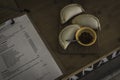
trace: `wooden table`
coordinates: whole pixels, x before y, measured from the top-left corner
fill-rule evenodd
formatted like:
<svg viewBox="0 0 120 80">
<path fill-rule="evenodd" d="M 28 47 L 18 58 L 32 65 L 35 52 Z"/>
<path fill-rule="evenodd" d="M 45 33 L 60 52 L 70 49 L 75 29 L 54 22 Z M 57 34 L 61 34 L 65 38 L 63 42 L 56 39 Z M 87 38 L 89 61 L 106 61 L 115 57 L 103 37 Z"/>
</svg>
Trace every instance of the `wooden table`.
<svg viewBox="0 0 120 80">
<path fill-rule="evenodd" d="M 109 54 L 110 54 L 110 52 L 114 50 L 119 49 L 120 45 L 120 34 L 119 29 L 120 31 L 120 26 L 119 20 L 120 22 L 120 15 L 119 17 L 120 11 L 119 12 L 120 5 L 120 1 L 118 2 L 114 0 L 105 1 L 105 0 L 83 0 L 75 0 L 76 3 L 81 4 L 86 11 L 86 13 L 89 13 L 94 15 L 98 17 L 100 21 L 102 30 L 101 35 L 99 49 L 100 49 L 98 54 L 92 55 L 84 55 L 76 54 L 78 55 L 70 54 L 61 54 L 58 50 L 58 36 L 59 18 L 59 13 L 62 8 L 66 5 L 70 3 L 70 1 L 68 0 L 54 2 L 54 0 L 53 1 L 47 0 L 48 1 L 41 0 L 43 1 L 38 0 L 34 1 L 35 0 L 25 0 L 27 1 L 21 0 L 17 0 L 19 4 L 20 8 L 26 8 L 31 10 L 30 14 L 29 12 L 28 14 L 35 25 L 38 32 L 42 38 L 48 48 L 55 59 L 57 63 L 62 70 L 64 74 L 63 76 L 67 76 L 77 71 L 79 71 L 91 64 Z M 1 20 L 0 22 L 2 22 L 6 20 L 12 16 L 13 18 L 13 16 L 21 14 L 22 13 L 15 12 L 8 10 L 7 11 L 1 12 L 0 15 Z M 16 15 L 13 15 L 14 14 Z"/>
</svg>

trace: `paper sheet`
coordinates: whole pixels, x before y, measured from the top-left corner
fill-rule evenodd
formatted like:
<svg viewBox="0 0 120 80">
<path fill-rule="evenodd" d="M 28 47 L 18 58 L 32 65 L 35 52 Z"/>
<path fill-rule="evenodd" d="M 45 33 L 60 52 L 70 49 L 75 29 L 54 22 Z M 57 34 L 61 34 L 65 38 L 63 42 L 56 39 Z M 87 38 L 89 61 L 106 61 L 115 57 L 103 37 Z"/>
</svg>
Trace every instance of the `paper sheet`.
<svg viewBox="0 0 120 80">
<path fill-rule="evenodd" d="M 6 21 L 1 27 L 0 25 L 0 80 L 53 80 L 61 75 L 62 75 L 62 73 L 61 71 L 54 60 L 49 51 L 43 42 L 29 19 L 26 14 L 25 15 L 15 18 L 14 17 L 15 23 L 16 24 L 10 24 L 11 22 L 11 20 Z"/>
</svg>

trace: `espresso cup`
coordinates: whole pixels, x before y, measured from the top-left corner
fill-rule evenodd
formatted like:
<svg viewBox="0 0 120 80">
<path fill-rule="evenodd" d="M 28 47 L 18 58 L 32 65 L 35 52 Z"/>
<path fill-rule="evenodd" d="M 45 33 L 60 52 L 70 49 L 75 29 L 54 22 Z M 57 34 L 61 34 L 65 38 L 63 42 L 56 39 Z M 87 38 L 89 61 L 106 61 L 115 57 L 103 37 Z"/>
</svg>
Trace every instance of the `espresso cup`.
<svg viewBox="0 0 120 80">
<path fill-rule="evenodd" d="M 80 27 L 82 28 L 78 29 L 75 35 L 75 37 L 78 43 L 83 46 L 89 46 L 93 45 L 96 41 L 97 40 L 97 36 L 95 30 L 91 29 L 93 28 L 87 27 Z"/>
</svg>

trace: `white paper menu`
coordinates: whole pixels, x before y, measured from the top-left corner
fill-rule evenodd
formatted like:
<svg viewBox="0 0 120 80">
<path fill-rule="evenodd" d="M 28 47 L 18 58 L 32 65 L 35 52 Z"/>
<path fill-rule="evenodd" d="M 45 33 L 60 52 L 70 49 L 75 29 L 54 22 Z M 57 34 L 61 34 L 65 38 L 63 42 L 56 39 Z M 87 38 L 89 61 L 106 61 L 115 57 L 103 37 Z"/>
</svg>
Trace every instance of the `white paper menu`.
<svg viewBox="0 0 120 80">
<path fill-rule="evenodd" d="M 62 73 L 58 66 L 51 55 L 49 51 L 38 34 L 31 22 L 26 14 L 25 15 L 15 18 L 14 19 L 15 23 L 14 24 L 10 24 L 11 22 L 11 20 L 6 21 L 5 23 L 0 26 L 0 80 L 53 80 L 61 75 L 62 75 Z"/>
</svg>

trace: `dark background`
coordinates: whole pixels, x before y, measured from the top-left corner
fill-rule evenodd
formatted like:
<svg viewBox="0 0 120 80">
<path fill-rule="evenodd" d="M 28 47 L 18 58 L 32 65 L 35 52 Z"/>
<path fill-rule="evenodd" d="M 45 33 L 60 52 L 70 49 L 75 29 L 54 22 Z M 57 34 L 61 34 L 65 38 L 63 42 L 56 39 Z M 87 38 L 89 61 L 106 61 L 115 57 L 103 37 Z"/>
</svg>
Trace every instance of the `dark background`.
<svg viewBox="0 0 120 80">
<path fill-rule="evenodd" d="M 72 0 L 74 1 L 70 0 L 0 0 L 0 23 L 1 23 L 11 18 L 19 15 L 23 13 L 18 12 L 20 11 L 18 10 L 24 9 L 28 9 L 32 12 L 28 13 L 28 14 L 32 21 L 35 25 L 38 32 L 41 36 L 44 41 L 50 50 L 52 54 L 56 60 L 59 64 L 65 74 L 67 74 L 75 71 L 82 67 L 83 67 L 95 60 L 107 54 L 116 48 L 118 48 L 120 44 L 120 2 L 119 0 Z M 71 3 L 78 3 L 82 5 L 86 12 L 87 13 L 92 14 L 99 18 L 101 24 L 102 32 L 100 46 L 99 54 L 93 55 L 71 55 L 61 54 L 58 50 L 58 46 L 57 48 L 58 42 L 58 28 L 60 23 L 59 22 L 59 14 L 60 10 L 66 5 Z M 90 75 L 92 79 L 87 78 L 84 80 L 99 80 L 98 77 L 93 74 L 95 74 L 97 75 L 96 73 L 91 73 Z M 109 64 L 114 67 L 120 66 L 119 63 L 120 58 L 119 60 L 119 58 L 112 63 Z M 105 72 L 106 74 L 105 70 L 109 68 L 110 69 L 112 70 L 112 68 L 106 66 L 106 67 L 103 68 L 103 72 Z M 102 69 L 101 68 L 99 72 L 98 70 L 97 73 L 100 72 L 101 72 Z M 98 76 L 104 76 L 104 74 L 103 75 L 99 74 L 98 75 Z M 114 65 L 111 64 L 115 63 L 114 64 Z"/>
</svg>

